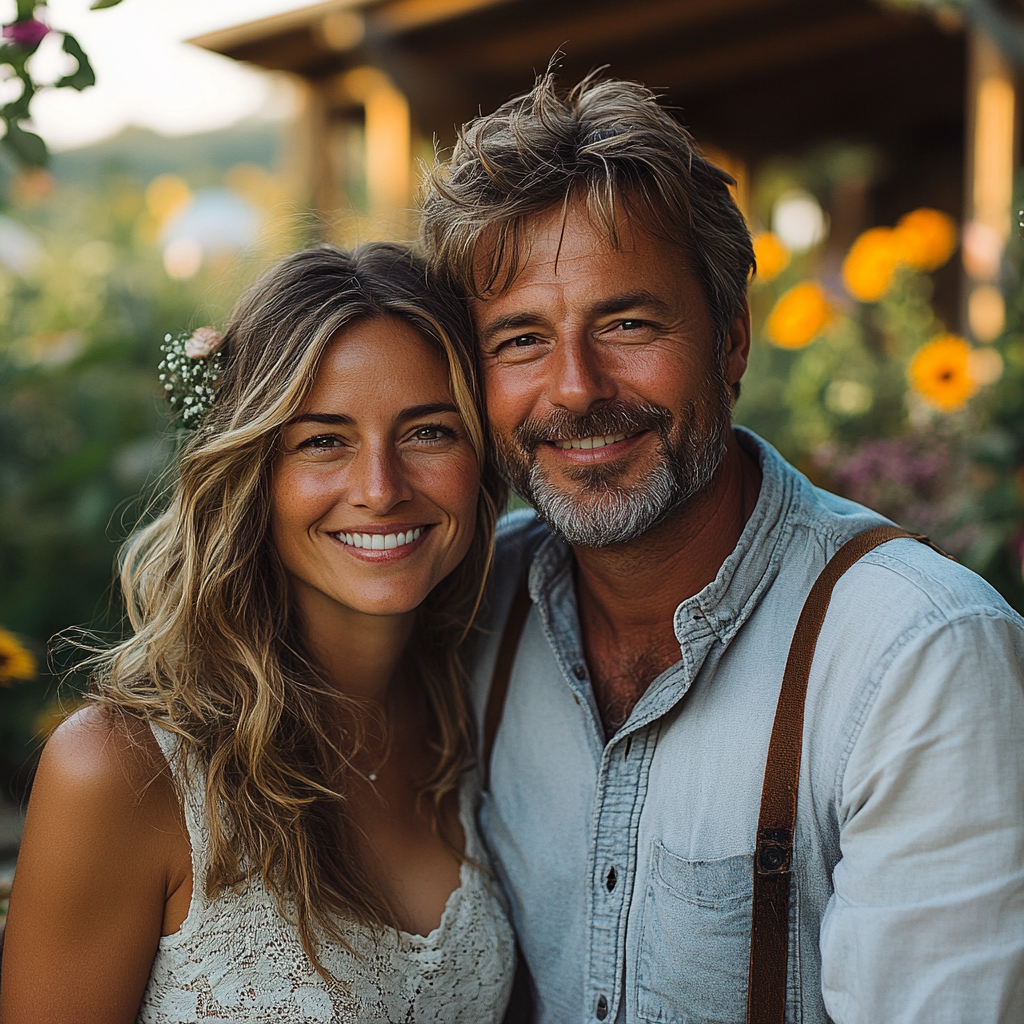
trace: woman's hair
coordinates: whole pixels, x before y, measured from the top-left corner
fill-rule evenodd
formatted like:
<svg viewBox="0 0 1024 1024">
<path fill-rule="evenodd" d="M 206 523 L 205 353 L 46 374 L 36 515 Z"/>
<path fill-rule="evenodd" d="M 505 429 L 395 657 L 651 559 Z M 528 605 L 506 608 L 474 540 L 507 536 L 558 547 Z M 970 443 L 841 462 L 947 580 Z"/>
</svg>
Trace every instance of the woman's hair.
<svg viewBox="0 0 1024 1024">
<path fill-rule="evenodd" d="M 395 925 L 395 915 L 377 880 L 362 862 L 346 811 L 346 794 L 356 774 L 351 762 L 364 740 L 368 708 L 326 684 L 300 633 L 286 574 L 270 538 L 271 484 L 281 430 L 300 410 L 313 384 L 322 355 L 336 334 L 355 323 L 392 316 L 414 327 L 447 361 L 451 390 L 482 472 L 475 533 L 467 556 L 421 605 L 408 656 L 423 681 L 433 731 L 434 765 L 421 790 L 437 807 L 455 786 L 472 753 L 472 725 L 458 653 L 479 600 L 505 491 L 485 457 L 485 431 L 468 314 L 459 298 L 429 283 L 423 264 L 401 246 L 371 243 L 348 253 L 327 245 L 291 255 L 263 275 L 238 301 L 224 332 L 224 373 L 213 406 L 181 452 L 166 510 L 126 542 L 120 579 L 134 635 L 93 660 L 92 698 L 105 708 L 158 722 L 181 736 L 182 765 L 195 765 L 205 776 L 205 814 L 210 830 L 209 878 L 194 880 L 211 894 L 259 875 L 298 927 L 306 951 L 325 978 L 316 950 L 322 935 L 343 941 L 334 921 L 337 914 L 378 926 Z"/>
</svg>

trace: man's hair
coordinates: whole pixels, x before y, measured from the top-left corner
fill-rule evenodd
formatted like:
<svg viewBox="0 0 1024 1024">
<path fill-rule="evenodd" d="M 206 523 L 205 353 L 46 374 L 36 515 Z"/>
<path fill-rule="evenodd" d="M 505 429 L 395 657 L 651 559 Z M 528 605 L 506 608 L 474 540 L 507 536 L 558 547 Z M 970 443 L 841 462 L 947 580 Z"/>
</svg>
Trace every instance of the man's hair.
<svg viewBox="0 0 1024 1024">
<path fill-rule="evenodd" d="M 464 125 L 449 161 L 435 166 L 424 187 L 422 228 L 430 265 L 464 293 L 479 296 L 509 287 L 525 263 L 524 240 L 526 224 L 538 215 L 573 202 L 583 202 L 593 223 L 605 229 L 614 246 L 620 245 L 619 209 L 659 238 L 680 247 L 703 289 L 718 346 L 723 345 L 730 323 L 741 307 L 754 258 L 749 230 L 727 187 L 735 180 L 705 158 L 689 133 L 651 91 L 640 84 L 590 75 L 568 92 L 558 91 L 550 68 L 529 92 Z"/>
</svg>

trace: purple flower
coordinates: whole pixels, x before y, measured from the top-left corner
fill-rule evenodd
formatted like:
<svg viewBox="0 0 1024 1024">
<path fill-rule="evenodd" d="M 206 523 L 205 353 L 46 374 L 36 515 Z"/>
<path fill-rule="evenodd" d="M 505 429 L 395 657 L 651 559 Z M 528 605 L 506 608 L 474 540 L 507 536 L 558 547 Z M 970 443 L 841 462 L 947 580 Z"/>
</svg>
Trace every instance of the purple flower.
<svg viewBox="0 0 1024 1024">
<path fill-rule="evenodd" d="M 33 18 L 19 21 L 4 26 L 2 32 L 3 38 L 11 40 L 15 46 L 25 50 L 34 50 L 49 32 L 49 27 L 42 22 Z"/>
</svg>

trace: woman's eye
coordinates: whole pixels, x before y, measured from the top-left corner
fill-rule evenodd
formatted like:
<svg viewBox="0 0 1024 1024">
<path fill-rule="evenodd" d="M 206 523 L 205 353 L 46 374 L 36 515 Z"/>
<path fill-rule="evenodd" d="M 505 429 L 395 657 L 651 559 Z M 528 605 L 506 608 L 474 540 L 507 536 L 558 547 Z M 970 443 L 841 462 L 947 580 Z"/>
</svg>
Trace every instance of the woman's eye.
<svg viewBox="0 0 1024 1024">
<path fill-rule="evenodd" d="M 413 435 L 414 439 L 422 441 L 433 442 L 444 440 L 452 436 L 452 431 L 439 425 L 421 427 L 414 431 Z"/>
<path fill-rule="evenodd" d="M 332 435 L 321 435 L 309 438 L 298 445 L 299 449 L 314 451 L 323 451 L 335 448 L 341 445 L 342 442 L 336 437 Z"/>
</svg>

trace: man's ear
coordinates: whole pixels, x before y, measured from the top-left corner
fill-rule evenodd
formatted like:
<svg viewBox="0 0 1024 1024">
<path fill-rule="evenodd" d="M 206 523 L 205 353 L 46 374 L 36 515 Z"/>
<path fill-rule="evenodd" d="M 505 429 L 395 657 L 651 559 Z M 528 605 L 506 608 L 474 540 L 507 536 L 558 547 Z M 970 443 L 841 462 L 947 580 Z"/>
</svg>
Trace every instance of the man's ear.
<svg viewBox="0 0 1024 1024">
<path fill-rule="evenodd" d="M 737 394 L 739 383 L 747 368 L 751 341 L 751 329 L 749 305 L 744 295 L 740 308 L 729 327 L 725 342 L 723 354 L 723 367 L 727 382 Z"/>
</svg>

